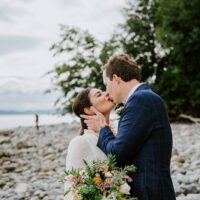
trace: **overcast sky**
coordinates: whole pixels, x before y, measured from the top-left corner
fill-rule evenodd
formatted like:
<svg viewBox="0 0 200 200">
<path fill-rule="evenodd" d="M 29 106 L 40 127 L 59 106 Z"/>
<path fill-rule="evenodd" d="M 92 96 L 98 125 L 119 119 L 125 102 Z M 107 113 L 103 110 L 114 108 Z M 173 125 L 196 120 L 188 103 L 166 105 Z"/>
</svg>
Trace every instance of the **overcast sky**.
<svg viewBox="0 0 200 200">
<path fill-rule="evenodd" d="M 58 41 L 60 32 L 59 24 L 63 24 L 78 27 L 82 29 L 87 30 L 100 40 L 106 40 L 115 29 L 117 24 L 123 20 L 121 10 L 124 6 L 126 2 L 125 0 L 108 0 L 104 1 L 100 0 L 13 0 L 0 0 L 0 109 L 16 109 L 20 110 L 33 109 L 38 109 L 43 108 L 47 109 L 52 107 L 55 96 L 54 94 L 44 97 L 43 92 L 49 86 L 49 82 L 48 78 L 41 78 L 42 75 L 54 67 L 57 60 L 52 57 L 52 53 L 48 50 L 52 43 Z"/>
</svg>

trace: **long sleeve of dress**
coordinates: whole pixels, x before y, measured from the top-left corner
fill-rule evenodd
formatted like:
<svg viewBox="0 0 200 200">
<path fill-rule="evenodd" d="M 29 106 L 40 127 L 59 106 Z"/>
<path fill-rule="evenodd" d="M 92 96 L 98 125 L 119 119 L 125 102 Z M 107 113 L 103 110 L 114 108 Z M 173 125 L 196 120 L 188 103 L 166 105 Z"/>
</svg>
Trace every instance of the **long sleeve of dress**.
<svg viewBox="0 0 200 200">
<path fill-rule="evenodd" d="M 72 168 L 76 168 L 75 169 L 84 167 L 83 163 L 83 159 L 84 159 L 89 163 L 87 164 L 91 164 L 93 160 L 104 160 L 106 159 L 106 155 L 96 146 L 98 138 L 98 136 L 93 133 L 89 133 L 88 131 L 82 136 L 78 136 L 72 139 L 69 145 L 66 160 L 66 170 L 71 170 Z M 65 200 L 72 200 L 72 197 L 70 193 L 65 197 Z M 65 184 L 65 192 L 68 188 L 69 190 L 70 185 L 66 183 Z"/>
<path fill-rule="evenodd" d="M 83 167 L 83 159 L 87 159 L 86 158 L 90 152 L 89 151 L 89 147 L 86 140 L 83 137 L 79 136 L 78 136 L 71 141 L 69 145 L 68 150 L 66 161 L 66 170 L 69 170 L 73 168 L 79 168 Z"/>
<path fill-rule="evenodd" d="M 66 170 L 71 170 L 73 168 L 79 168 L 83 166 L 83 159 L 88 151 L 86 143 L 88 143 L 82 137 L 78 136 L 79 137 L 75 137 L 70 143 L 68 149 L 68 151 L 66 159 Z M 72 200 L 72 195 L 70 191 L 65 197 L 64 200 Z M 65 183 L 64 188 L 65 192 L 64 190 L 65 193 L 69 188 L 71 186 L 70 183 Z"/>
</svg>

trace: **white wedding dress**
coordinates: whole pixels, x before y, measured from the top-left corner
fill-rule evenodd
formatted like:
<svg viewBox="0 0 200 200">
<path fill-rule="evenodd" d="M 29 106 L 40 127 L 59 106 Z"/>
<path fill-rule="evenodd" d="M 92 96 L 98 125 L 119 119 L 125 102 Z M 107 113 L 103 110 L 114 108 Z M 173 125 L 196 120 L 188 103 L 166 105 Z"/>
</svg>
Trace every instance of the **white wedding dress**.
<svg viewBox="0 0 200 200">
<path fill-rule="evenodd" d="M 106 156 L 103 151 L 99 149 L 96 145 L 98 140 L 98 134 L 90 130 L 84 130 L 84 135 L 74 137 L 69 144 L 68 151 L 66 159 L 66 170 L 69 170 L 73 168 L 80 168 L 84 166 L 83 163 L 83 159 L 85 159 L 88 163 L 89 164 L 94 160 L 105 160 L 106 158 Z M 72 200 L 72 197 L 70 193 L 67 194 L 64 199 L 67 200 Z M 64 190 L 65 188 L 65 192 L 70 186 L 70 185 L 65 183 Z"/>
</svg>

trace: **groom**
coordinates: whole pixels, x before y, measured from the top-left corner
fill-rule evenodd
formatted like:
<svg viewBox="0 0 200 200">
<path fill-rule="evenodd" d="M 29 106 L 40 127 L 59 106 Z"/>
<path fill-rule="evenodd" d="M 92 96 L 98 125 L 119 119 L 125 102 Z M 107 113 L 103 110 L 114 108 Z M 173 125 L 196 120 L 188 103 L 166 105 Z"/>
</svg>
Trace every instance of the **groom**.
<svg viewBox="0 0 200 200">
<path fill-rule="evenodd" d="M 172 147 L 172 134 L 168 118 L 163 101 L 160 96 L 159 96 L 150 89 L 148 85 L 144 83 L 140 83 L 140 76 L 139 69 L 135 61 L 131 59 L 126 55 L 119 55 L 111 58 L 103 67 L 103 79 L 107 89 L 108 98 L 113 100 L 115 104 L 124 103 L 124 109 L 121 115 L 116 136 L 114 136 L 103 115 L 94 109 L 94 110 L 99 120 L 95 120 L 96 116 L 83 116 L 89 128 L 99 132 L 99 139 L 97 145 L 99 148 L 107 154 L 114 154 L 116 157 L 118 165 L 122 166 L 134 164 L 137 168 L 136 173 L 132 174 L 133 181 L 131 184 L 131 195 L 138 197 L 139 200 L 176 200 L 172 181 L 170 175 L 170 162 Z"/>
</svg>

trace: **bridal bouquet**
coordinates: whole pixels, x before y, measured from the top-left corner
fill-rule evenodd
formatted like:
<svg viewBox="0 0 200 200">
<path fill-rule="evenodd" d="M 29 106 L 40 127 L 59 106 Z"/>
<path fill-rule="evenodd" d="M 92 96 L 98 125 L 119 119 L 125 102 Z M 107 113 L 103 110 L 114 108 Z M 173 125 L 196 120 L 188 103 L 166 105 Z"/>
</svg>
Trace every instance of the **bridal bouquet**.
<svg viewBox="0 0 200 200">
<path fill-rule="evenodd" d="M 110 154 L 107 159 L 103 161 L 94 160 L 90 166 L 85 160 L 83 160 L 84 164 L 84 168 L 80 169 L 73 169 L 65 172 L 65 180 L 71 187 L 66 191 L 65 195 L 70 192 L 73 196 L 73 200 L 113 200 L 136 200 L 136 198 L 130 197 L 130 186 L 127 184 L 133 180 L 127 174 L 135 171 L 134 165 L 124 167 L 123 169 L 116 166 L 115 157 Z"/>
</svg>

